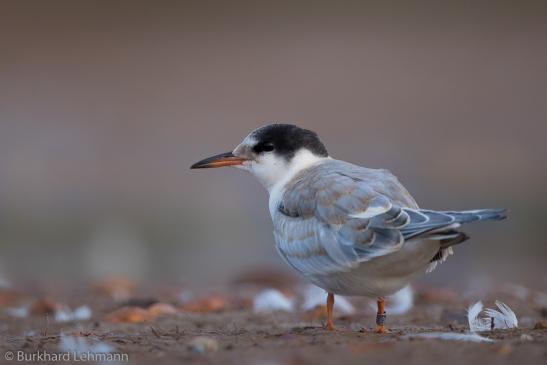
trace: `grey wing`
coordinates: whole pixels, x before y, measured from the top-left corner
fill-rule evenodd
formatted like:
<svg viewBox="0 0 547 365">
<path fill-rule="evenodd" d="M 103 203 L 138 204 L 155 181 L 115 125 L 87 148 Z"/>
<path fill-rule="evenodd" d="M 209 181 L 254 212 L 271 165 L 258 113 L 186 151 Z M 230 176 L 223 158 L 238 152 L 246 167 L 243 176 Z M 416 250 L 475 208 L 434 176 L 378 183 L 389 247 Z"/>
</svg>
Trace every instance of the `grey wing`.
<svg viewBox="0 0 547 365">
<path fill-rule="evenodd" d="M 485 209 L 462 211 L 447 211 L 421 210 L 404 208 L 410 219 L 410 223 L 400 230 L 406 241 L 418 237 L 425 237 L 443 240 L 460 235 L 454 229 L 458 228 L 463 224 L 478 221 L 501 220 L 506 218 L 506 210 L 502 209 Z"/>
<path fill-rule="evenodd" d="M 289 184 L 273 217 L 275 229 L 276 247 L 283 258 L 298 271 L 307 274 L 321 274 L 348 270 L 365 261 L 397 251 L 403 246 L 404 237 L 400 230 L 409 223 L 410 217 L 403 207 L 417 208 L 414 201 L 393 175 L 384 170 L 371 170 L 334 160 L 312 168 L 296 178 Z"/>
</svg>

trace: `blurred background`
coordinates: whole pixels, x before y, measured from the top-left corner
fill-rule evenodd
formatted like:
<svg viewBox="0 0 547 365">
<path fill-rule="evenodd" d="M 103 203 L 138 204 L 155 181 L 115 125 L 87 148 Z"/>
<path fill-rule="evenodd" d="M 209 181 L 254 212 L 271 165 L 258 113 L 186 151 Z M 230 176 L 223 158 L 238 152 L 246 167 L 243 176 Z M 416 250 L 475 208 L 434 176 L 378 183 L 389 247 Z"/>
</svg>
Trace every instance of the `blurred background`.
<svg viewBox="0 0 547 365">
<path fill-rule="evenodd" d="M 290 271 L 275 252 L 266 191 L 253 178 L 238 170 L 189 171 L 193 161 L 234 148 L 252 129 L 272 121 L 291 122 L 318 132 L 333 157 L 370 167 L 386 167 L 396 174 L 423 207 L 435 209 L 510 208 L 510 220 L 468 227 L 472 240 L 456 248 L 456 255 L 421 281 L 433 285 L 458 287 L 507 281 L 539 287 L 547 285 L 545 224 L 547 173 L 547 2 L 518 1 L 489 4 L 454 2 L 384 2 L 380 5 L 362 1 L 326 2 L 234 2 L 184 1 L 173 2 L 53 1 L 3 1 L 0 5 L 0 277 L 9 280 L 56 280 L 80 281 L 118 273 L 145 282 L 164 281 L 219 285 L 252 268 L 269 267 Z"/>
</svg>

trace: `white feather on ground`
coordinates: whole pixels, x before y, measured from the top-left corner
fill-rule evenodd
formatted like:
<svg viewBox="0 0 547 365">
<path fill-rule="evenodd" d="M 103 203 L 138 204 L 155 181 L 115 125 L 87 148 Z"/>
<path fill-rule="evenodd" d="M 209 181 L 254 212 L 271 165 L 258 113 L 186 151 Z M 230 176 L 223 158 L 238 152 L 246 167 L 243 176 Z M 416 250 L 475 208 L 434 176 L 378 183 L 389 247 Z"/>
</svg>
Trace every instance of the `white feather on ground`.
<svg viewBox="0 0 547 365">
<path fill-rule="evenodd" d="M 413 306 L 414 293 L 410 285 L 408 285 L 391 296 L 386 297 L 385 303 L 386 305 L 385 310 L 388 315 L 400 315 L 405 313 L 409 311 Z M 377 311 L 377 306 L 376 302 L 371 302 L 369 305 L 371 309 L 375 312 Z"/>
<path fill-rule="evenodd" d="M 28 307 L 16 307 L 14 308 L 7 308 L 6 307 L 5 312 L 9 315 L 16 318 L 25 318 L 29 315 L 29 311 L 30 312 Z"/>
<path fill-rule="evenodd" d="M 59 345 L 60 352 L 81 354 L 90 353 L 109 353 L 114 351 L 113 347 L 103 342 L 97 341 L 93 341 L 89 338 L 78 336 L 72 336 L 61 333 L 61 337 Z"/>
<path fill-rule="evenodd" d="M 279 291 L 275 289 L 265 289 L 258 294 L 254 299 L 253 305 L 253 309 L 255 313 L 266 313 L 276 311 L 285 311 L 290 312 L 294 311 L 295 304 L 293 299 L 288 298 L 284 294 Z"/>
<path fill-rule="evenodd" d="M 483 305 L 481 301 L 479 301 L 471 305 L 468 310 L 468 320 L 470 331 L 473 332 L 489 331 L 493 329 L 505 329 L 518 327 L 518 320 L 514 312 L 505 304 L 496 300 L 495 303 L 499 310 L 489 308 L 484 311 L 485 316 L 479 317 L 483 309 Z"/>
<path fill-rule="evenodd" d="M 485 310 L 485 314 L 489 317 L 494 319 L 494 329 L 517 328 L 518 326 L 518 320 L 515 313 L 505 304 L 497 300 L 496 299 L 495 303 L 499 310 L 491 309 L 489 308 Z"/>
<path fill-rule="evenodd" d="M 82 321 L 87 320 L 91 318 L 92 314 L 91 309 L 86 305 L 77 308 L 73 310 L 65 306 L 59 308 L 55 311 L 54 318 L 55 322 Z M 15 308 L 6 308 L 5 312 L 9 315 L 16 318 L 24 318 L 28 316 L 30 312 L 29 307 L 17 307 Z"/>
<path fill-rule="evenodd" d="M 479 301 L 469 306 L 468 310 L 468 314 L 467 316 L 468 320 L 469 328 L 471 332 L 477 332 L 486 331 L 490 329 L 490 321 L 483 318 L 479 318 L 480 313 L 483 309 L 483 305 L 481 301 Z"/>
<path fill-rule="evenodd" d="M 72 311 L 71 309 L 67 307 L 61 308 L 56 310 L 54 318 L 56 322 L 80 321 L 82 321 L 90 319 L 92 314 L 91 310 L 88 306 L 84 305 L 77 308 Z"/>
<path fill-rule="evenodd" d="M 482 336 L 475 332 L 489 331 L 493 328 L 498 329 L 514 328 L 518 327 L 518 321 L 514 312 L 505 304 L 496 300 L 495 303 L 499 310 L 489 308 L 484 311 L 484 317 L 479 317 L 483 311 L 483 303 L 479 301 L 471 305 L 468 309 L 468 320 L 470 333 L 436 332 L 422 333 L 404 336 L 407 338 L 421 338 L 447 340 L 475 342 L 494 342 L 494 340 Z"/>
<path fill-rule="evenodd" d="M 318 306 L 322 306 L 326 305 L 327 293 L 326 291 L 314 285 L 310 285 L 306 287 L 303 293 L 303 301 L 301 307 L 301 309 L 305 311 L 312 310 Z M 349 301 L 349 300 L 342 296 L 335 296 L 334 306 L 334 310 L 346 315 L 354 314 L 355 310 L 354 307 Z"/>
<path fill-rule="evenodd" d="M 406 336 L 406 338 L 420 338 L 431 339 L 450 340 L 455 341 L 478 342 L 495 342 L 494 340 L 481 336 L 475 333 L 464 333 L 442 332 L 429 332 L 425 333 L 421 333 Z"/>
</svg>

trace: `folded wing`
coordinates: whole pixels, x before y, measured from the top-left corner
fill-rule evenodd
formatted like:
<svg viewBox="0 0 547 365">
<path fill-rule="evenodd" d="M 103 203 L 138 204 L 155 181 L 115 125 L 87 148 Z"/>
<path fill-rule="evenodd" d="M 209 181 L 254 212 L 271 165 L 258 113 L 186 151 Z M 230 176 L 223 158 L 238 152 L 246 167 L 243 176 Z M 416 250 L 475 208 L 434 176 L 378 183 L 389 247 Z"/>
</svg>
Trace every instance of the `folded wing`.
<svg viewBox="0 0 547 365">
<path fill-rule="evenodd" d="M 322 274 L 347 270 L 352 268 L 362 262 L 397 251 L 402 247 L 405 239 L 401 230 L 410 223 L 410 215 L 404 208 L 417 209 L 416 204 L 410 195 L 392 174 L 385 170 L 366 169 L 340 161 L 333 160 L 311 168 L 295 178 L 287 187 L 274 216 L 275 235 L 278 251 L 292 267 L 305 274 Z"/>
</svg>

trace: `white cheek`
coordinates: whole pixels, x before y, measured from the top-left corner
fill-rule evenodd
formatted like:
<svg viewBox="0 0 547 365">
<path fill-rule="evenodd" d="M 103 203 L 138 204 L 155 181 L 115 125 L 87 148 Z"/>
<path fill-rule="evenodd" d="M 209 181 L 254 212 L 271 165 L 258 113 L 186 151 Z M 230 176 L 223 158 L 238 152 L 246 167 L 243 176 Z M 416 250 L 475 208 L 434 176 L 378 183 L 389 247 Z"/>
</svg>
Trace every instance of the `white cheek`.
<svg viewBox="0 0 547 365">
<path fill-rule="evenodd" d="M 289 180 L 298 172 L 324 160 L 326 157 L 315 156 L 310 151 L 302 149 L 296 153 L 289 163 L 284 158 L 279 156 L 274 153 L 263 153 L 259 155 L 254 155 L 254 160 L 244 162 L 239 168 L 251 172 L 270 193 L 275 197 Z M 235 149 L 249 149 L 249 145 L 245 147 L 238 147 Z"/>
<path fill-rule="evenodd" d="M 267 189 L 279 180 L 282 175 L 283 175 L 287 168 L 283 160 L 275 157 L 274 153 L 268 153 L 258 157 L 256 162 L 254 161 L 249 165 L 249 169 L 261 182 Z"/>
</svg>

